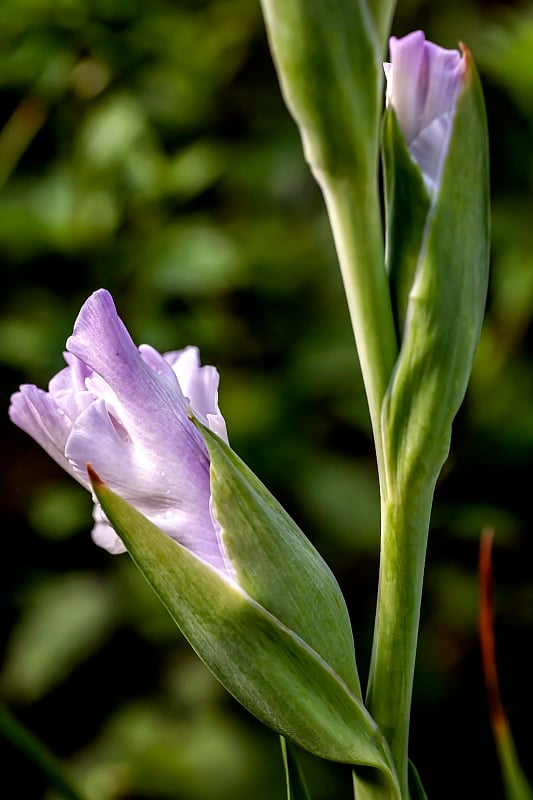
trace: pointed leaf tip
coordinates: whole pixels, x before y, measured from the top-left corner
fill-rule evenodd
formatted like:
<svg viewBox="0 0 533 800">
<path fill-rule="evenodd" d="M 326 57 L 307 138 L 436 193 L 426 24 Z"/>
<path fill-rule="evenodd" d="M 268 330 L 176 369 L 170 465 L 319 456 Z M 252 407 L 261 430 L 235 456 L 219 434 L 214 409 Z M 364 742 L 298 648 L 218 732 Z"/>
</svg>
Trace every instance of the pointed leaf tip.
<svg viewBox="0 0 533 800">
<path fill-rule="evenodd" d="M 98 487 L 102 487 L 105 485 L 100 477 L 93 468 L 91 464 L 87 462 L 86 467 L 87 471 L 91 484 L 94 488 Z"/>
<path fill-rule="evenodd" d="M 465 83 L 471 79 L 472 75 L 473 63 L 473 59 L 471 51 L 469 47 L 461 40 L 458 44 L 461 54 L 464 60 L 464 81 Z"/>
</svg>

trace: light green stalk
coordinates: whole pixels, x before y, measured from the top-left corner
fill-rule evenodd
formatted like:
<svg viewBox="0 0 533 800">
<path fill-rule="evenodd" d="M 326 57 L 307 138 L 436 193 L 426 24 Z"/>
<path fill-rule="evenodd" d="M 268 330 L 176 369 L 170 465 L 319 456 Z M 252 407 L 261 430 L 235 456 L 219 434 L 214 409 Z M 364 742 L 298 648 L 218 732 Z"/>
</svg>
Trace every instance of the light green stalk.
<svg viewBox="0 0 533 800">
<path fill-rule="evenodd" d="M 382 61 L 394 3 L 389 0 L 261 0 L 273 56 L 286 102 L 300 130 L 306 159 L 324 194 L 340 264 L 374 432 L 379 469 L 382 473 L 381 407 L 397 354 L 397 346 L 391 302 L 384 262 L 378 179 L 379 127 L 382 107 L 383 73 Z"/>
<path fill-rule="evenodd" d="M 408 756 L 408 743 L 413 681 L 414 675 L 427 539 L 432 501 L 432 492 L 425 489 L 415 498 L 412 493 L 402 501 L 402 492 L 396 500 L 384 498 L 382 505 L 382 527 L 379 582 L 374 643 L 366 703 L 390 744 L 403 795 L 407 798 Z"/>
<path fill-rule="evenodd" d="M 317 171 L 315 173 L 324 194 L 337 252 L 371 418 L 382 490 L 385 479 L 382 434 L 381 409 L 397 354 L 397 345 L 386 272 L 383 265 L 383 246 L 377 186 L 377 173 L 370 168 L 370 178 L 356 182 L 353 177 Z"/>
</svg>

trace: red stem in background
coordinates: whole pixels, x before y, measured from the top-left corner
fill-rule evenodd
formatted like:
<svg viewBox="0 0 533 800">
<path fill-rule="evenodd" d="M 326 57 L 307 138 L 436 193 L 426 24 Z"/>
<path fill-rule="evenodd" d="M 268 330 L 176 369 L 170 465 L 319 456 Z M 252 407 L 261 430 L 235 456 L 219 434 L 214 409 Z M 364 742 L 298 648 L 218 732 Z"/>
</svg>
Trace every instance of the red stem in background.
<svg viewBox="0 0 533 800">
<path fill-rule="evenodd" d="M 496 739 L 507 729 L 508 724 L 501 700 L 497 670 L 495 652 L 493 617 L 492 566 L 492 546 L 494 533 L 492 529 L 487 528 L 482 531 L 480 542 L 479 569 L 480 593 L 479 630 L 483 670 L 487 692 L 491 723 Z"/>
</svg>

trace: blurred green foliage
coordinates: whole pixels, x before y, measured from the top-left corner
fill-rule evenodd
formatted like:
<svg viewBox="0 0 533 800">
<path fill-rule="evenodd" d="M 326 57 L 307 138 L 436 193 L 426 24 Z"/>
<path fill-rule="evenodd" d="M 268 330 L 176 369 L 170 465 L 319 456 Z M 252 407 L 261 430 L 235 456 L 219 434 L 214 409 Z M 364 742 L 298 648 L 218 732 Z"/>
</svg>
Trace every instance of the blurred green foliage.
<svg viewBox="0 0 533 800">
<path fill-rule="evenodd" d="M 3 406 L 21 381 L 44 385 L 62 364 L 61 353 L 81 302 L 97 287 L 107 286 L 135 339 L 168 351 L 193 343 L 221 370 L 221 404 L 234 447 L 297 519 L 337 573 L 351 610 L 361 674 L 367 670 L 376 587 L 378 547 L 378 492 L 368 418 L 329 229 L 320 195 L 305 165 L 297 132 L 284 106 L 269 55 L 258 0 L 4 0 L 0 6 L 0 240 L 3 286 L 0 302 L 0 353 Z M 488 312 L 468 397 L 456 423 L 451 454 L 438 489 L 431 533 L 412 726 L 412 754 L 430 798 L 503 797 L 489 725 L 477 644 L 476 550 L 482 525 L 495 525 L 496 637 L 504 699 L 526 770 L 532 696 L 527 644 L 533 632 L 531 469 L 533 462 L 533 149 L 533 7 L 468 0 L 440 3 L 400 1 L 394 31 L 399 36 L 418 26 L 445 47 L 464 39 L 477 59 L 486 93 L 492 153 L 493 260 Z M 86 791 L 99 800 L 283 797 L 282 763 L 276 739 L 227 697 L 190 650 L 126 557 L 110 557 L 90 543 L 90 498 L 3 416 L 2 657 L 0 691 L 13 712 L 68 763 Z M 52 798 L 41 776 L 4 742 L 3 783 L 25 798 Z M 351 791 L 348 771 L 303 757 L 314 799 L 344 797 Z"/>
</svg>

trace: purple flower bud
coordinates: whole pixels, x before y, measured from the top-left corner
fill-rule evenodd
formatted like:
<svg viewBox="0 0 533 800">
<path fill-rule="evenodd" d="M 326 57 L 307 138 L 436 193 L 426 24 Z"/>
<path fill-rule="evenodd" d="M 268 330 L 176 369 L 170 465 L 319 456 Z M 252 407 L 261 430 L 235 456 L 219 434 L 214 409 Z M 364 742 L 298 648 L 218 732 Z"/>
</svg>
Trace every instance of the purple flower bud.
<svg viewBox="0 0 533 800">
<path fill-rule="evenodd" d="M 188 416 L 188 406 L 198 419 L 227 441 L 226 427 L 217 405 L 219 374 L 213 366 L 200 366 L 198 350 L 194 347 L 162 354 L 146 344 L 137 348 L 117 314 L 111 295 L 101 288 L 87 299 L 80 311 L 64 355 L 68 366 L 52 378 L 47 392 L 27 383 L 12 397 L 9 412 L 12 421 L 35 439 L 51 457 L 84 486 L 90 489 L 86 466 L 89 462 L 105 483 L 166 533 L 208 563 L 231 576 L 232 572 L 219 537 L 219 527 L 211 512 L 210 463 L 203 439 Z M 111 527 L 99 504 L 95 503 L 93 537 L 95 542 L 113 553 L 125 552 L 123 544 Z"/>
<path fill-rule="evenodd" d="M 384 65 L 387 82 L 387 103 L 392 106 L 397 116 L 400 128 L 406 140 L 411 155 L 420 168 L 429 193 L 433 194 L 438 186 L 449 143 L 458 96 L 463 84 L 467 68 L 467 58 L 456 50 L 446 50 L 426 40 L 423 31 L 416 31 L 400 39 L 391 36 L 389 43 L 391 62 Z"/>
</svg>

